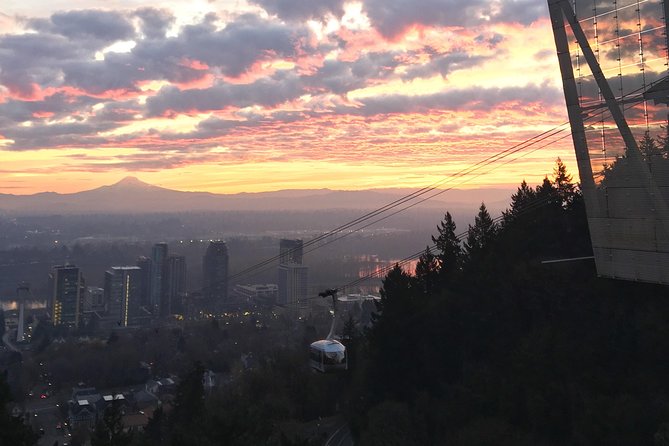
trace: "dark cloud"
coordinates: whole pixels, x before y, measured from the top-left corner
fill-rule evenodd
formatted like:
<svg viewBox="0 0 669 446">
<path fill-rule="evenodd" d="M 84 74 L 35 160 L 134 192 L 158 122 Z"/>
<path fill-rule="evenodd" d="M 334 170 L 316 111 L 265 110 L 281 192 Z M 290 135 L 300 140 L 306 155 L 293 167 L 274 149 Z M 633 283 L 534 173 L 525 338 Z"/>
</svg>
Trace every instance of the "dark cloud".
<svg viewBox="0 0 669 446">
<path fill-rule="evenodd" d="M 160 171 L 166 169 L 171 169 L 193 164 L 208 163 L 215 162 L 220 158 L 220 154 L 206 153 L 175 153 L 141 152 L 143 153 L 111 157 L 107 157 L 99 160 L 105 163 L 98 163 L 94 162 L 86 163 L 80 163 L 68 169 L 69 171 L 100 172 L 104 172 L 112 170 L 143 171 Z M 91 161 L 98 161 L 92 158 Z"/>
<path fill-rule="evenodd" d="M 9 150 L 27 150 L 47 148 L 52 148 L 64 146 L 84 146 L 91 147 L 98 146 L 108 142 L 108 138 L 99 137 L 97 133 L 108 131 L 118 127 L 118 124 L 108 123 L 95 124 L 87 122 L 80 122 L 78 123 L 34 124 L 28 127 L 20 126 L 16 126 L 0 128 L 0 133 L 7 138 L 14 140 L 13 144 L 9 146 Z"/>
<path fill-rule="evenodd" d="M 526 24 L 530 24 L 539 18 L 547 16 L 547 7 L 545 2 L 534 0 L 502 0 L 498 3 L 482 0 L 364 0 L 364 8 L 373 26 L 383 35 L 388 38 L 394 38 L 413 26 L 431 26 L 464 27 L 475 26 L 493 22 L 512 22 Z"/>
<path fill-rule="evenodd" d="M 135 100 L 126 100 L 128 101 L 109 102 L 105 103 L 103 107 L 95 111 L 93 115 L 89 120 L 91 122 L 95 122 L 102 123 L 106 122 L 115 123 L 124 123 L 135 120 L 137 120 L 136 116 L 143 114 L 143 107 Z"/>
<path fill-rule="evenodd" d="M 16 94 L 26 97 L 35 96 L 38 87 L 70 85 L 98 95 L 111 90 L 138 92 L 137 84 L 142 81 L 159 80 L 185 84 L 199 80 L 211 72 L 237 77 L 249 71 L 256 63 L 276 58 L 295 59 L 299 51 L 312 50 L 305 43 L 309 34 L 305 27 L 292 27 L 252 15 L 241 16 L 222 29 L 215 28 L 215 16 L 208 16 L 198 24 L 184 27 L 178 36 L 170 38 L 160 37 L 172 19 L 167 13 L 153 9 L 142 9 L 136 13 L 142 19 L 144 32 L 153 37 L 137 40 L 136 46 L 128 53 L 107 52 L 103 61 L 93 57 L 101 45 L 100 40 L 82 38 L 96 30 L 83 25 L 84 18 L 91 18 L 93 24 L 99 25 L 96 36 L 109 39 L 105 45 L 115 39 L 131 37 L 130 25 L 121 14 L 98 11 L 80 11 L 53 15 L 50 20 L 32 21 L 32 26 L 43 31 L 33 34 L 0 36 L 0 83 Z M 76 35 L 83 39 L 74 45 L 69 39 Z"/>
<path fill-rule="evenodd" d="M 329 14 L 339 17 L 343 16 L 345 0 L 251 0 L 251 2 L 260 6 L 270 14 L 276 15 L 282 19 L 290 21 L 296 21 L 312 19 L 321 19 Z"/>
<path fill-rule="evenodd" d="M 128 40 L 133 38 L 136 30 L 124 14 L 113 11 L 91 10 L 81 10 L 55 13 L 48 19 L 34 19 L 29 21 L 29 26 L 39 31 L 62 35 L 72 40 L 83 41 L 93 39 L 109 43 L 121 40 Z"/>
<path fill-rule="evenodd" d="M 561 91 L 543 85 L 507 88 L 473 88 L 416 96 L 398 94 L 366 98 L 359 101 L 358 105 L 337 105 L 312 111 L 289 112 L 283 111 L 261 114 L 255 112 L 239 113 L 239 119 L 226 119 L 211 117 L 200 122 L 194 131 L 185 133 L 152 131 L 140 134 L 128 134 L 112 138 L 98 137 L 99 133 L 118 127 L 123 121 L 132 119 L 138 111 L 138 105 L 133 100 L 120 104 L 108 104 L 85 122 L 53 125 L 34 125 L 30 127 L 16 127 L 0 125 L 0 133 L 16 141 L 12 149 L 22 150 L 45 147 L 55 147 L 67 145 L 86 147 L 104 144 L 122 144 L 129 141 L 145 150 L 187 150 L 206 150 L 216 145 L 211 139 L 250 128 L 304 121 L 314 118 L 322 119 L 328 116 L 343 115 L 370 117 L 393 114 L 426 113 L 433 111 L 492 110 L 505 104 L 516 104 L 539 103 L 547 107 L 562 103 Z M 149 99 L 147 106 L 151 113 L 184 112 L 195 110 L 203 111 L 224 108 L 231 105 L 239 107 L 263 102 L 272 106 L 299 95 L 299 89 L 292 91 L 285 90 L 290 81 L 283 84 L 274 79 L 274 84 L 266 81 L 247 85 L 220 85 L 209 89 L 180 91 L 171 87 L 163 89 L 157 97 Z M 136 144 L 135 139 L 149 135 L 155 142 Z M 299 84 L 293 79 L 294 87 Z"/>
<path fill-rule="evenodd" d="M 498 33 L 491 33 L 487 34 L 481 34 L 477 36 L 474 40 L 478 43 L 487 45 L 491 49 L 496 48 L 500 43 L 504 41 L 504 36 Z"/>
<path fill-rule="evenodd" d="M 237 113 L 240 119 L 225 119 L 214 117 L 207 118 L 199 123 L 194 131 L 186 133 L 177 133 L 162 135 L 165 139 L 173 140 L 180 139 L 185 139 L 190 140 L 194 139 L 205 140 L 222 136 L 234 131 L 244 129 L 259 127 L 266 124 L 274 124 L 279 123 L 284 124 L 302 121 L 314 116 L 312 113 L 287 111 L 278 111 L 263 115 L 252 112 L 246 113 L 241 112 Z"/>
<path fill-rule="evenodd" d="M 56 93 L 45 98 L 39 101 L 25 101 L 12 99 L 0 104 L 0 116 L 15 123 L 20 123 L 32 120 L 41 116 L 47 116 L 51 119 L 60 119 L 70 116 L 74 113 L 88 111 L 95 104 L 99 102 L 99 99 L 84 95 L 80 95 L 75 97 L 61 93 Z"/>
<path fill-rule="evenodd" d="M 242 121 L 216 118 L 212 117 L 204 120 L 199 123 L 197 127 L 197 133 L 204 137 L 224 134 L 238 126 L 249 125 Z"/>
<path fill-rule="evenodd" d="M 112 129 L 113 125 L 107 124 L 96 126 L 86 123 L 60 123 L 49 125 L 34 125 L 27 127 L 22 126 L 4 130 L 3 133 L 11 139 L 24 138 L 36 138 L 47 137 L 55 135 L 84 135 Z"/>
<path fill-rule="evenodd" d="M 609 85 L 614 95 L 618 97 L 622 94 L 631 98 L 638 97 L 644 89 L 644 85 L 648 86 L 650 82 L 655 82 L 665 77 L 665 71 L 653 71 L 648 69 L 641 73 L 630 73 L 620 77 L 617 76 L 617 71 L 610 71 L 606 73 Z M 591 74 L 586 76 L 577 77 L 579 92 L 585 105 L 602 104 L 604 101 L 599 99 L 599 89 L 597 83 Z M 663 109 L 665 114 L 667 109 Z"/>
<path fill-rule="evenodd" d="M 139 93 L 138 83 L 143 81 L 162 80 L 178 83 L 187 83 L 199 80 L 206 76 L 209 71 L 208 68 L 195 68 L 189 65 L 187 59 L 178 57 L 178 55 L 162 57 L 155 53 L 149 57 L 149 53 L 142 50 L 136 51 L 134 50 L 128 53 L 107 53 L 104 60 L 82 59 L 67 62 L 62 64 L 63 77 L 65 84 L 80 88 L 92 94 L 101 94 L 114 90 Z"/>
<path fill-rule="evenodd" d="M 297 98 L 306 93 L 316 94 L 329 93 L 341 94 L 373 84 L 377 80 L 385 79 L 393 75 L 395 68 L 400 64 L 395 53 L 369 53 L 352 62 L 328 60 L 313 74 L 300 76 L 290 71 L 280 71 L 270 78 L 264 78 L 249 84 L 234 84 L 220 83 L 210 88 L 182 90 L 176 87 L 165 87 L 156 95 L 147 100 L 148 116 L 157 116 L 165 114 L 195 111 L 209 111 L 234 107 L 241 108 L 253 105 L 271 107 Z"/>
<path fill-rule="evenodd" d="M 549 105 L 559 104 L 562 99 L 562 94 L 561 90 L 543 85 L 539 86 L 529 85 L 520 87 L 496 88 L 473 88 L 454 90 L 427 95 L 415 96 L 399 95 L 389 95 L 365 98 L 360 101 L 361 106 L 340 106 L 335 110 L 339 113 L 346 113 L 356 115 L 369 116 L 387 114 L 416 113 L 425 113 L 435 110 L 491 110 L 502 104 L 511 102 L 526 103 L 543 103 Z"/>
<path fill-rule="evenodd" d="M 451 53 L 447 54 L 442 54 L 432 58 L 429 62 L 421 65 L 416 65 L 409 67 L 403 77 L 404 80 L 410 80 L 418 78 L 428 78 L 438 74 L 445 78 L 451 73 L 455 71 L 470 68 L 478 65 L 492 58 L 492 56 L 480 56 L 463 53 Z"/>
<path fill-rule="evenodd" d="M 249 84 L 230 84 L 220 83 L 210 88 L 181 90 L 175 87 L 163 87 L 158 94 L 147 100 L 147 110 L 149 116 L 158 116 L 173 112 L 179 113 L 195 111 L 207 111 L 224 109 L 230 107 L 236 107 L 241 108 L 254 105 L 271 107 L 299 97 L 305 92 L 301 86 L 298 77 L 289 72 L 279 72 L 274 78 L 264 78 Z"/>
<path fill-rule="evenodd" d="M 258 62 L 280 58 L 292 59 L 297 56 L 297 48 L 309 33 L 304 27 L 291 27 L 251 15 L 245 15 L 230 23 L 224 29 L 217 29 L 210 16 L 198 24 L 184 27 L 181 33 L 176 37 L 152 40 L 140 40 L 128 55 L 118 56 L 109 63 L 114 65 L 110 71 L 127 71 L 124 75 L 134 79 L 164 79 L 171 82 L 186 83 L 202 78 L 210 70 L 215 70 L 231 77 L 237 77 L 247 72 Z M 107 67 L 101 67 L 99 71 L 109 71 Z M 200 68 L 195 65 L 205 65 Z M 197 63 L 193 66 L 188 64 Z"/>
<path fill-rule="evenodd" d="M 540 103 L 547 107 L 562 103 L 562 91 L 542 85 L 534 86 L 499 88 L 472 88 L 419 96 L 413 96 L 397 94 L 362 99 L 357 106 L 349 105 L 338 105 L 311 111 L 290 112 L 278 111 L 262 115 L 255 113 L 239 114 L 240 119 L 226 119 L 211 117 L 200 122 L 194 131 L 185 133 L 163 133 L 159 134 L 163 141 L 173 141 L 184 140 L 189 141 L 189 147 L 211 147 L 211 143 L 195 143 L 194 140 L 206 141 L 210 138 L 220 137 L 240 130 L 268 125 L 283 124 L 304 121 L 314 118 L 323 119 L 329 116 L 341 115 L 362 116 L 368 118 L 382 115 L 412 113 L 426 113 L 431 111 L 492 110 L 501 105 L 511 103 Z"/>
<path fill-rule="evenodd" d="M 175 23 L 175 17 L 170 11 L 162 9 L 150 8 L 141 8 L 135 12 L 135 15 L 140 18 L 142 22 L 141 26 L 141 30 L 145 37 L 151 39 L 159 39 L 164 38 L 167 31 Z"/>
<path fill-rule="evenodd" d="M 198 26 L 186 27 L 178 40 L 166 40 L 166 48 L 171 54 L 175 54 L 201 61 L 209 65 L 219 67 L 225 75 L 236 77 L 248 71 L 255 63 L 276 57 L 293 58 L 297 55 L 297 48 L 302 39 L 306 39 L 309 33 L 305 26 L 291 27 L 286 25 L 262 19 L 254 15 L 245 15 L 230 23 L 223 30 L 213 30 L 208 24 L 202 24 Z"/>
<path fill-rule="evenodd" d="M 312 93 L 330 93 L 341 94 L 370 85 L 376 80 L 385 79 L 393 75 L 395 69 L 400 63 L 396 53 L 392 52 L 385 53 L 369 53 L 361 56 L 356 60 L 351 62 L 334 60 L 326 60 L 316 73 L 307 76 L 303 76 L 302 80 Z"/>
<path fill-rule="evenodd" d="M 145 73 L 133 62 L 137 62 L 129 53 L 108 53 L 104 60 L 83 59 L 71 61 L 62 64 L 61 68 L 64 75 L 64 84 L 77 87 L 91 94 L 102 94 L 108 91 L 117 90 L 131 92 L 139 91 L 136 85 L 138 81 L 158 78 L 154 73 Z"/>
<path fill-rule="evenodd" d="M 539 51 L 534 54 L 533 58 L 538 61 L 545 60 L 552 57 L 556 57 L 556 51 L 553 49 L 545 49 Z"/>
<path fill-rule="evenodd" d="M 166 140 L 178 140 L 182 139 L 193 140 L 205 140 L 222 136 L 227 134 L 234 130 L 239 130 L 244 128 L 257 127 L 271 120 L 265 119 L 261 116 L 256 116 L 249 119 L 234 120 L 212 117 L 204 120 L 199 123 L 194 131 L 186 133 L 175 133 L 163 135 Z"/>
<path fill-rule="evenodd" d="M 39 34 L 27 33 L 25 34 L 0 36 L 0 85 L 7 87 L 10 91 L 23 97 L 30 97 L 36 94 L 38 87 L 57 86 L 60 82 L 61 73 L 59 66 L 65 61 L 82 59 L 91 56 L 90 52 L 72 44 L 64 36 L 46 36 Z"/>
<path fill-rule="evenodd" d="M 481 0 L 367 0 L 364 3 L 364 8 L 372 24 L 384 37 L 393 38 L 401 34 L 407 29 L 415 25 L 434 26 L 467 26 L 481 23 L 481 14 L 490 14 L 490 2 Z"/>
<path fill-rule="evenodd" d="M 363 54 L 351 64 L 351 72 L 354 76 L 362 78 L 384 79 L 392 75 L 396 67 L 400 65 L 399 51 L 391 52 L 374 52 Z"/>
<path fill-rule="evenodd" d="M 548 17 L 548 9 L 547 2 L 534 0 L 501 0 L 501 10 L 492 17 L 494 21 L 501 22 L 505 22 L 520 23 L 526 25 L 530 24 L 541 18 Z"/>
</svg>

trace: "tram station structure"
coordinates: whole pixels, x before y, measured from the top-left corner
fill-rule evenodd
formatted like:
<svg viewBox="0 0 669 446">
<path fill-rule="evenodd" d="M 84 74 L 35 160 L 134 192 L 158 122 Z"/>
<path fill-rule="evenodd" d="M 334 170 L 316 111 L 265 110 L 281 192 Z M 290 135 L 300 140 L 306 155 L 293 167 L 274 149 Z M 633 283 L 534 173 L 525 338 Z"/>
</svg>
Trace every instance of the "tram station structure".
<svg viewBox="0 0 669 446">
<path fill-rule="evenodd" d="M 595 260 L 598 274 L 603 277 L 669 284 L 669 131 L 667 127 L 669 98 L 667 21 L 669 5 L 663 0 L 548 0 L 550 15 L 574 146 L 587 213 Z"/>
</svg>

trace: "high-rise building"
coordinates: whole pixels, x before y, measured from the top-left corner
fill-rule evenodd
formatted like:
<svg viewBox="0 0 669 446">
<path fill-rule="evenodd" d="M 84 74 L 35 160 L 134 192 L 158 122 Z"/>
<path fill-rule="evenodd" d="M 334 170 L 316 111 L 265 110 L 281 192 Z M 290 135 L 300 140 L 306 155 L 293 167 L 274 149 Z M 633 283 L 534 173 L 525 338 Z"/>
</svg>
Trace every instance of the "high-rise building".
<svg viewBox="0 0 669 446">
<path fill-rule="evenodd" d="M 77 328 L 79 325 L 83 311 L 84 282 L 79 268 L 73 265 L 55 266 L 49 276 L 51 287 L 51 292 L 50 307 L 52 318 L 53 325 L 64 325 Z"/>
<path fill-rule="evenodd" d="M 151 261 L 152 261 L 151 268 L 150 295 L 150 303 L 151 311 L 155 314 L 159 314 L 162 305 L 161 300 L 164 294 L 164 278 L 166 262 L 168 255 L 168 247 L 167 243 L 158 243 L 153 246 Z"/>
<path fill-rule="evenodd" d="M 140 268 L 141 272 L 140 275 L 141 279 L 140 288 L 140 305 L 148 309 L 151 305 L 151 287 L 152 261 L 149 257 L 142 256 L 137 259 L 136 265 Z"/>
<path fill-rule="evenodd" d="M 20 343 L 25 340 L 25 301 L 29 298 L 30 294 L 30 288 L 27 283 L 23 282 L 17 288 L 16 296 L 19 307 L 19 311 L 17 328 L 16 341 Z"/>
<path fill-rule="evenodd" d="M 249 284 L 243 285 L 239 284 L 234 287 L 234 294 L 242 300 L 265 306 L 271 306 L 277 303 L 278 287 L 276 284 Z"/>
<path fill-rule="evenodd" d="M 299 239 L 294 240 L 288 239 L 280 239 L 280 249 L 278 273 L 278 296 L 277 303 L 284 305 L 294 304 L 306 298 L 307 297 L 308 267 L 302 265 L 303 255 L 303 241 Z"/>
<path fill-rule="evenodd" d="M 125 327 L 137 324 L 137 320 L 141 315 L 141 308 L 140 304 L 141 294 L 141 269 L 136 266 L 114 266 L 105 273 L 105 293 L 110 301 L 110 313 L 118 309 L 119 321 L 119 325 Z"/>
<path fill-rule="evenodd" d="M 102 312 L 106 311 L 107 302 L 105 300 L 104 288 L 88 286 L 86 290 L 86 295 L 84 301 L 84 312 Z"/>
<path fill-rule="evenodd" d="M 203 291 L 204 297 L 212 302 L 227 302 L 228 298 L 228 266 L 229 260 L 227 246 L 224 241 L 211 241 L 203 258 Z"/>
<path fill-rule="evenodd" d="M 281 305 L 288 305 L 295 304 L 303 300 L 307 297 L 308 279 L 308 268 L 307 266 L 291 263 L 278 266 L 278 298 L 277 303 Z"/>
<path fill-rule="evenodd" d="M 186 288 L 186 260 L 184 256 L 178 255 L 172 255 L 167 258 L 166 267 L 165 293 L 161 310 L 161 315 L 165 316 L 182 312 L 182 301 Z"/>
<path fill-rule="evenodd" d="M 291 240 L 293 239 L 280 239 L 280 255 L 279 264 L 302 264 L 303 254 L 303 241 L 300 239 Z"/>
</svg>

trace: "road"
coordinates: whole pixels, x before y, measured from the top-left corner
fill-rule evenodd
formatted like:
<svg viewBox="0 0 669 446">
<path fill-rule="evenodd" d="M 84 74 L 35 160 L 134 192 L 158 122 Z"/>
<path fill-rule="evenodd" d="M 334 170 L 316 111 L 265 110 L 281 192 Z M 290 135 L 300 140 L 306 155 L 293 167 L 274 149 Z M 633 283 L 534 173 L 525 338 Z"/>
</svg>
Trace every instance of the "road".
<svg viewBox="0 0 669 446">
<path fill-rule="evenodd" d="M 324 446 L 354 446 L 355 443 L 347 424 L 345 422 L 341 424 L 327 440 Z"/>
<path fill-rule="evenodd" d="M 63 429 L 56 429 L 56 425 L 62 422 L 60 412 L 60 408 L 56 405 L 56 401 L 52 398 L 42 400 L 38 399 L 26 403 L 26 411 L 30 413 L 31 417 L 31 425 L 37 430 L 44 429 L 44 433 L 37 443 L 41 446 L 53 446 L 57 440 L 59 445 L 68 443 L 70 438 L 67 431 Z"/>
<path fill-rule="evenodd" d="M 67 397 L 67 392 L 63 391 L 59 392 L 55 391 L 51 386 L 51 378 L 45 371 L 45 364 L 40 361 L 41 370 L 39 379 L 31 390 L 24 403 L 24 411 L 30 415 L 30 424 L 37 431 L 42 430 L 42 435 L 38 442 L 38 446 L 53 446 L 57 441 L 59 446 L 70 443 L 71 437 L 64 425 L 64 420 L 61 410 L 62 408 L 58 406 L 59 401 L 64 401 Z M 59 424 L 61 429 L 56 428 Z M 45 394 L 45 398 L 40 397 Z"/>
<path fill-rule="evenodd" d="M 20 352 L 20 350 L 10 341 L 10 337 L 12 333 L 15 333 L 15 330 L 8 330 L 10 331 L 6 331 L 2 337 L 3 344 L 9 349 L 15 352 L 21 353 Z"/>
</svg>

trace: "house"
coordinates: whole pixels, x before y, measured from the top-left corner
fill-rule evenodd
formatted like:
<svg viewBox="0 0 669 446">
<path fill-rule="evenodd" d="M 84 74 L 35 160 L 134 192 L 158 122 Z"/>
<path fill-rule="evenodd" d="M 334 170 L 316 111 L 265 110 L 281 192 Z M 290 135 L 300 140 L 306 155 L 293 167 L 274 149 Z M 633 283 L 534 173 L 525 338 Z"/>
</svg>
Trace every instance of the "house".
<svg viewBox="0 0 669 446">
<path fill-rule="evenodd" d="M 97 418 L 97 411 L 95 405 L 84 399 L 80 399 L 75 401 L 70 401 L 68 412 L 68 417 L 70 425 L 73 430 L 82 427 L 93 429 L 95 426 Z"/>
<path fill-rule="evenodd" d="M 140 412 L 129 414 L 123 415 L 122 419 L 122 423 L 124 427 L 124 432 L 139 432 L 143 431 L 149 420 L 149 416 L 147 414 Z"/>
</svg>

